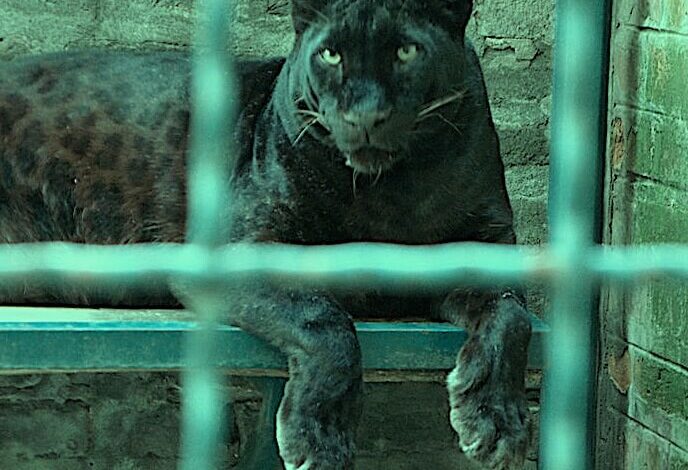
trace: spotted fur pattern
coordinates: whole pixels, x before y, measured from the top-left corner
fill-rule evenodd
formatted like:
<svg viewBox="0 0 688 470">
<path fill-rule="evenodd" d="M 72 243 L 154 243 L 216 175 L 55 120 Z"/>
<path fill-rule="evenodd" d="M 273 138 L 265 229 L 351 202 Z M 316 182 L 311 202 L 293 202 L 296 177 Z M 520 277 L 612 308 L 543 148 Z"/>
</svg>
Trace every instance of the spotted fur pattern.
<svg viewBox="0 0 688 470">
<path fill-rule="evenodd" d="M 182 241 L 184 209 L 184 150 L 186 146 L 189 115 L 185 84 L 187 73 L 179 74 L 179 65 L 188 69 L 186 60 L 180 62 L 173 54 L 161 54 L 153 60 L 145 56 L 123 56 L 114 68 L 112 58 L 103 54 L 63 54 L 26 60 L 4 65 L 0 77 L 0 143 L 2 178 L 0 193 L 4 203 L 0 208 L 0 240 L 7 242 L 52 240 L 56 239 L 90 243 L 125 243 L 165 240 Z M 148 68 L 145 87 L 133 86 L 139 78 L 130 72 L 141 68 Z M 150 82 L 150 75 L 160 75 L 158 80 Z"/>
</svg>

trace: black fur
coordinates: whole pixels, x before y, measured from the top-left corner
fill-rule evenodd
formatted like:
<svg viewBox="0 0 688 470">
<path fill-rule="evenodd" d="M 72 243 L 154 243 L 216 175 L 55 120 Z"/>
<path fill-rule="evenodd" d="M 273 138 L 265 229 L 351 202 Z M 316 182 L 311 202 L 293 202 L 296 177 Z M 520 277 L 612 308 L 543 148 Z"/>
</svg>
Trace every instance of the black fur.
<svg viewBox="0 0 688 470">
<path fill-rule="evenodd" d="M 233 176 L 232 232 L 227 241 L 265 241 L 310 244 L 372 241 L 419 244 L 465 241 L 515 243 L 499 147 L 476 54 L 463 36 L 472 5 L 469 0 L 294 0 L 293 17 L 297 35 L 293 52 L 284 60 L 240 63 L 241 109 L 236 132 L 240 149 Z M 0 242 L 67 240 L 92 243 L 127 243 L 183 240 L 185 212 L 185 157 L 188 129 L 189 60 L 183 54 L 81 53 L 33 58 L 6 65 L 0 70 Z M 271 342 L 288 354 L 291 377 L 277 417 L 279 450 L 288 469 L 345 469 L 354 466 L 353 440 L 360 407 L 361 357 L 351 316 L 417 316 L 420 310 L 435 319 L 446 319 L 469 328 L 470 336 L 448 381 L 452 424 L 467 455 L 493 469 L 518 468 L 523 462 L 528 438 L 528 417 L 524 389 L 525 361 L 530 329 L 521 297 L 508 291 L 473 292 L 459 289 L 445 296 L 427 293 L 395 295 L 370 289 L 353 292 L 302 288 L 265 280 L 227 289 L 229 321 Z M 56 300 L 28 286 L 23 300 Z M 60 301 L 95 301 L 82 294 L 71 298 L 62 292 Z"/>
</svg>

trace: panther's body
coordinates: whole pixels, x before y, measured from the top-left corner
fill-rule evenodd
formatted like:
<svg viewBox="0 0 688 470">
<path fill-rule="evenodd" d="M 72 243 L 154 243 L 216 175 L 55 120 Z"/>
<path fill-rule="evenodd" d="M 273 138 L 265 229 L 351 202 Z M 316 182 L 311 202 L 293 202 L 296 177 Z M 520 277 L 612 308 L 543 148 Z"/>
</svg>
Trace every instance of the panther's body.
<svg viewBox="0 0 688 470">
<path fill-rule="evenodd" d="M 0 176 L 0 242 L 60 240 L 88 243 L 130 243 L 184 240 L 186 193 L 185 161 L 188 143 L 190 62 L 189 54 L 177 52 L 142 53 L 92 51 L 31 57 L 3 64 L 0 70 Z M 243 109 L 254 102 L 263 107 L 283 61 L 244 63 L 239 67 Z"/>
<path fill-rule="evenodd" d="M 237 130 L 238 156 L 233 169 L 232 231 L 226 241 L 275 241 L 300 244 L 330 244 L 357 240 L 421 244 L 471 240 L 514 244 L 515 239 L 496 133 L 492 122 L 477 56 L 462 36 L 472 7 L 468 0 L 429 0 L 424 2 L 356 0 L 293 1 L 296 44 L 288 59 L 238 63 L 241 92 Z M 0 71 L 0 242 L 62 240 L 91 243 L 183 242 L 186 207 L 185 168 L 189 122 L 190 59 L 182 53 L 116 53 L 88 52 L 35 57 L 3 65 Z M 523 379 L 529 325 L 518 295 L 499 291 L 474 294 L 459 290 L 443 296 L 385 296 L 368 290 L 337 292 L 278 285 L 266 280 L 232 288 L 231 321 L 277 345 L 290 357 L 290 379 L 277 421 L 280 451 L 288 468 L 334 469 L 351 467 L 361 379 L 360 354 L 350 314 L 427 314 L 463 324 L 473 333 L 459 356 L 459 366 L 449 379 L 452 422 L 466 454 L 494 468 L 513 468 L 522 461 L 528 437 Z M 36 301 L 55 300 L 26 288 Z"/>
</svg>

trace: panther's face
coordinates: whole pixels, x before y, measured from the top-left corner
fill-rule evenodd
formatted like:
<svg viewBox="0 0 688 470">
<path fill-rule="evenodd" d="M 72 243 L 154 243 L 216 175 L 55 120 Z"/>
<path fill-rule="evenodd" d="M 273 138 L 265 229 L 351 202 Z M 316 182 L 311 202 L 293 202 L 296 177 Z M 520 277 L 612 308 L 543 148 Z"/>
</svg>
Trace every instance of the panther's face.
<svg viewBox="0 0 688 470">
<path fill-rule="evenodd" d="M 458 132 L 449 114 L 460 101 L 465 90 L 462 84 L 464 63 L 463 36 L 471 8 L 470 0 L 294 0 L 292 13 L 297 34 L 296 44 L 292 57 L 295 61 L 291 83 L 291 93 L 295 103 L 302 133 L 311 132 L 340 151 L 343 163 L 353 168 L 354 172 L 377 174 L 390 168 L 398 161 L 408 155 L 410 145 L 429 130 L 441 127 L 447 132 Z"/>
</svg>

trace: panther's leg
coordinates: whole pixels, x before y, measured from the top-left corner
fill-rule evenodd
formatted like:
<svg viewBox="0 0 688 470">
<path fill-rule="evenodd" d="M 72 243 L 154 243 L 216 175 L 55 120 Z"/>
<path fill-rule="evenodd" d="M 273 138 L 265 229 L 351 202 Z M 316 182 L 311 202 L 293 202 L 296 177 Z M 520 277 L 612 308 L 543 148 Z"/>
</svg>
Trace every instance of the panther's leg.
<svg viewBox="0 0 688 470">
<path fill-rule="evenodd" d="M 522 467 L 527 450 L 530 430 L 530 423 L 525 390 L 525 374 L 527 362 L 527 350 L 532 327 L 520 296 L 509 291 L 473 292 L 466 290 L 456 290 L 446 300 L 441 311 L 444 317 L 468 330 L 469 337 L 458 354 L 456 367 L 449 375 L 447 381 L 449 395 L 451 425 L 457 433 L 462 451 L 469 457 L 490 469 L 517 469 Z"/>
<path fill-rule="evenodd" d="M 265 339 L 282 350 L 287 355 L 290 375 L 277 415 L 277 439 L 281 456 L 287 469 L 314 470 L 326 470 L 353 469 L 354 435 L 360 413 L 360 397 L 362 382 L 361 355 L 352 318 L 325 293 L 252 286 L 238 290 L 229 302 L 232 307 L 230 322 Z"/>
</svg>

